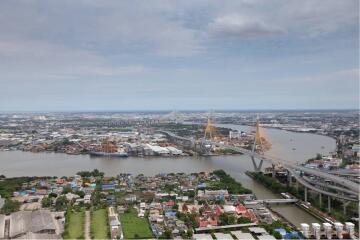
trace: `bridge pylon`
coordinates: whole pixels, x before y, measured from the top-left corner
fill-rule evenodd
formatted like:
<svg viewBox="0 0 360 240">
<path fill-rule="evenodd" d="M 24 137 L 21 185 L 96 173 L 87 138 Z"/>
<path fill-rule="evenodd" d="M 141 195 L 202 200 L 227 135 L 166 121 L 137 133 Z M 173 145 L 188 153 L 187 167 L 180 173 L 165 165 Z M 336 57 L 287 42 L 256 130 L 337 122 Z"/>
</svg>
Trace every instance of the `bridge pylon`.
<svg viewBox="0 0 360 240">
<path fill-rule="evenodd" d="M 254 167 L 254 171 L 256 172 L 260 172 L 263 164 L 263 159 L 260 159 L 260 161 L 258 165 L 256 162 L 254 156 L 254 154 L 256 150 L 256 146 L 258 146 L 262 147 L 262 141 L 260 131 L 260 124 L 259 119 L 258 117 L 256 123 L 255 128 L 254 141 L 252 147 L 252 152 L 251 159 Z"/>
<path fill-rule="evenodd" d="M 212 121 L 212 114 L 210 113 L 208 117 L 207 122 L 204 133 L 204 140 L 210 139 L 208 140 L 213 140 L 216 134 L 216 129 L 213 124 Z"/>
</svg>

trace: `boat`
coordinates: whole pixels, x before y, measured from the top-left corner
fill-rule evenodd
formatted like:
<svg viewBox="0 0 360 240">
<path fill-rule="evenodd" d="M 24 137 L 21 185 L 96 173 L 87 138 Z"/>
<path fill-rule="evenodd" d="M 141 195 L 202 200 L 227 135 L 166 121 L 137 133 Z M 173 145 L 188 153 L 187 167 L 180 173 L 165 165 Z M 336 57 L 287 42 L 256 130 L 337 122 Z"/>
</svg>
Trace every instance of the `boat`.
<svg viewBox="0 0 360 240">
<path fill-rule="evenodd" d="M 91 151 L 89 152 L 90 156 L 98 156 L 115 157 L 128 157 L 128 153 L 127 153 L 121 149 L 119 149 L 117 145 L 113 142 L 105 140 L 105 141 L 102 142 L 99 150 L 97 151 Z"/>
<path fill-rule="evenodd" d="M 95 156 L 100 156 L 115 157 L 128 157 L 128 154 L 125 152 L 113 152 L 115 153 L 101 152 L 92 151 L 88 153 L 90 154 L 88 155 Z"/>
</svg>

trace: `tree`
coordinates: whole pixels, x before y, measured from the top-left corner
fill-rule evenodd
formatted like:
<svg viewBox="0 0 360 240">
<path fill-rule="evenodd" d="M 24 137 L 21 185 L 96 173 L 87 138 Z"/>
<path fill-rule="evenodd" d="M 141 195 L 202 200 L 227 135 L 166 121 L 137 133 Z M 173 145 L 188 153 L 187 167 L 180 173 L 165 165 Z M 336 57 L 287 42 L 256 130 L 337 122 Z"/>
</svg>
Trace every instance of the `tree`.
<svg viewBox="0 0 360 240">
<path fill-rule="evenodd" d="M 68 138 L 64 138 L 61 143 L 64 145 L 70 145 L 71 143 L 69 139 Z"/>
<path fill-rule="evenodd" d="M 237 219 L 237 223 L 240 224 L 251 223 L 251 220 L 249 218 L 243 217 L 241 217 Z"/>
<path fill-rule="evenodd" d="M 81 198 L 83 198 L 85 196 L 85 192 L 83 191 L 78 190 L 78 191 L 75 192 L 75 194 L 79 196 Z"/>
<path fill-rule="evenodd" d="M 228 225 L 228 220 L 229 222 L 228 215 L 226 213 L 222 213 L 219 217 L 220 223 L 222 225 Z"/>
<path fill-rule="evenodd" d="M 52 199 L 49 197 L 45 197 L 43 198 L 41 204 L 42 202 L 42 207 L 47 208 L 45 207 L 50 207 L 52 203 Z"/>
<path fill-rule="evenodd" d="M 193 230 L 192 229 L 188 229 L 187 232 L 187 237 L 190 239 L 193 235 Z"/>
<path fill-rule="evenodd" d="M 70 192 L 72 192 L 72 188 L 69 186 L 65 186 L 63 189 L 62 194 L 66 194 Z"/>
<path fill-rule="evenodd" d="M 166 229 L 163 234 L 158 238 L 161 239 L 171 239 L 172 238 L 171 234 L 172 235 L 170 230 L 168 229 Z"/>
<path fill-rule="evenodd" d="M 228 224 L 235 224 L 236 223 L 236 219 L 235 216 L 231 215 L 228 217 Z"/>
<path fill-rule="evenodd" d="M 279 232 L 275 231 L 274 230 L 273 235 L 276 239 L 282 239 L 282 236 Z"/>
<path fill-rule="evenodd" d="M 68 201 L 65 196 L 61 196 L 57 198 L 55 204 L 55 208 L 57 211 L 61 211 L 66 209 L 67 207 Z"/>
<path fill-rule="evenodd" d="M 49 196 L 51 198 L 56 198 L 58 195 L 55 193 L 50 193 Z"/>
<path fill-rule="evenodd" d="M 6 215 L 10 215 L 8 214 L 18 211 L 21 205 L 21 203 L 17 201 L 13 201 L 10 199 L 6 199 L 4 204 L 0 212 Z"/>
</svg>

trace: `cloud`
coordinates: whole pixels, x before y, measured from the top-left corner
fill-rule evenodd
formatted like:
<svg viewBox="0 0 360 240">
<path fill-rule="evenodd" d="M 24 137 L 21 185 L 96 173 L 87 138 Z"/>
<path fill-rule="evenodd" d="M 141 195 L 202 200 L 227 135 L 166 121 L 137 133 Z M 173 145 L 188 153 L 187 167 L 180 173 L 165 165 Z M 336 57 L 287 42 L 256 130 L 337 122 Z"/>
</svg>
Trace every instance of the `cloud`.
<svg viewBox="0 0 360 240">
<path fill-rule="evenodd" d="M 276 14 L 274 14 L 274 21 L 278 22 L 296 34 L 300 34 L 311 37 L 314 37 L 334 32 L 346 30 L 350 28 L 359 28 L 359 0 L 353 0 L 342 1 L 332 0 L 327 0 L 326 2 L 309 0 L 304 0 L 302 1 L 284 1 L 278 2 L 274 5 L 277 9 Z"/>
<path fill-rule="evenodd" d="M 253 1 L 227 1 L 225 5 L 216 12 L 214 17 L 209 22 L 207 29 L 211 36 L 222 37 L 235 37 L 239 38 L 248 37 L 266 37 L 272 35 L 280 35 L 286 32 L 291 38 L 318 37 L 331 33 L 357 29 L 359 28 L 359 1 L 355 0 L 342 1 L 332 0 L 327 0 L 325 5 L 322 1 L 306 0 L 299 1 L 293 0 L 286 1 L 280 0 L 259 1 L 255 0 Z"/>
<path fill-rule="evenodd" d="M 5 76 L 10 78 L 31 79 L 30 77 L 54 79 L 73 79 L 86 76 L 100 76 L 105 77 L 129 75 L 146 72 L 147 68 L 140 64 L 119 64 L 113 63 L 103 56 L 84 49 L 73 48 L 66 46 L 42 41 L 28 40 L 24 41 L 19 39 L 5 40 L 0 40 L 0 71 L 3 77 L 1 80 L 5 81 Z"/>
<path fill-rule="evenodd" d="M 253 19 L 238 15 L 235 14 L 225 15 L 226 16 L 217 17 L 214 21 L 210 23 L 208 28 L 211 35 L 219 37 L 230 37 L 241 38 L 265 36 L 282 34 L 284 31 L 283 29 L 277 26 L 266 23 L 258 19 Z"/>
<path fill-rule="evenodd" d="M 19 105 L 26 107 L 35 96 L 51 107 L 52 102 L 47 98 L 49 92 L 58 94 L 60 103 L 78 96 L 79 108 L 94 98 L 93 93 L 100 94 L 105 106 L 115 104 L 120 97 L 143 103 L 153 103 L 147 99 L 152 91 L 154 96 L 165 96 L 170 105 L 174 95 L 180 99 L 184 96 L 195 103 L 201 94 L 218 95 L 220 99 L 231 93 L 235 104 L 248 101 L 239 94 L 239 89 L 250 95 L 257 93 L 258 86 L 263 86 L 262 96 L 275 95 L 279 92 L 278 87 L 291 93 L 294 81 L 299 88 L 316 82 L 317 91 L 336 90 L 338 98 L 344 97 L 354 86 L 353 80 L 342 83 L 340 79 L 355 79 L 349 75 L 321 76 L 325 72 L 353 68 L 358 65 L 358 0 L 327 0 L 325 4 L 322 0 L 265 0 L 216 0 L 178 1 L 156 0 L 152 1 L 84 0 L 40 1 L 17 0 L 13 1 L 0 1 L 0 102 L 22 100 Z M 143 86 L 151 86 L 148 96 L 133 93 Z M 283 83 L 272 87 L 267 79 L 285 79 Z M 233 84 L 222 92 L 222 83 Z M 119 94 L 119 89 L 126 89 L 127 95 Z M 307 88 L 302 91 L 293 90 L 299 94 L 308 93 Z M 310 76 L 309 80 L 304 79 L 296 80 L 300 76 Z M 208 101 L 209 107 L 217 102 Z M 316 102 L 317 93 L 311 93 L 314 97 Z M 259 97 L 259 103 L 265 99 Z"/>
</svg>

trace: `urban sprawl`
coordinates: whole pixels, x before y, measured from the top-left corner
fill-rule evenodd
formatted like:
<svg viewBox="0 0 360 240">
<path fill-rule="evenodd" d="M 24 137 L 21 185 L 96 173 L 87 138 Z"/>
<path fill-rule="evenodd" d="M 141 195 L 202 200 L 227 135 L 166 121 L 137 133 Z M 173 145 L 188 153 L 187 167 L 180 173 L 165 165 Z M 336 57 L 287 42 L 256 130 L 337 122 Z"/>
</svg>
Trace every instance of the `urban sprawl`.
<svg viewBox="0 0 360 240">
<path fill-rule="evenodd" d="M 170 239 L 357 239 L 359 223 L 359 195 L 354 186 L 359 186 L 360 156 L 358 111 L 334 111 L 230 112 L 198 112 L 90 113 L 0 113 L 0 151 L 52 152 L 117 158 L 138 157 L 216 156 L 238 154 L 247 154 L 253 159 L 271 162 L 271 167 L 250 169 L 246 174 L 278 195 L 278 199 L 261 199 L 223 170 L 189 173 L 160 173 L 154 176 L 126 174 L 120 168 L 118 176 L 108 176 L 100 170 L 81 171 L 74 175 L 52 177 L 36 176 L 6 177 L 6 172 L 0 172 L 0 213 L 0 239 L 147 239 L 151 238 Z M 318 154 L 297 165 L 271 158 L 265 154 L 271 149 L 271 141 L 261 134 L 261 128 L 275 128 L 289 131 L 309 133 L 328 136 L 336 140 L 336 149 L 326 155 Z M 321 223 L 303 223 L 297 227 L 272 208 L 273 204 L 293 204 L 316 217 Z M 252 131 L 235 130 L 220 124 L 234 124 L 254 127 Z"/>
</svg>

